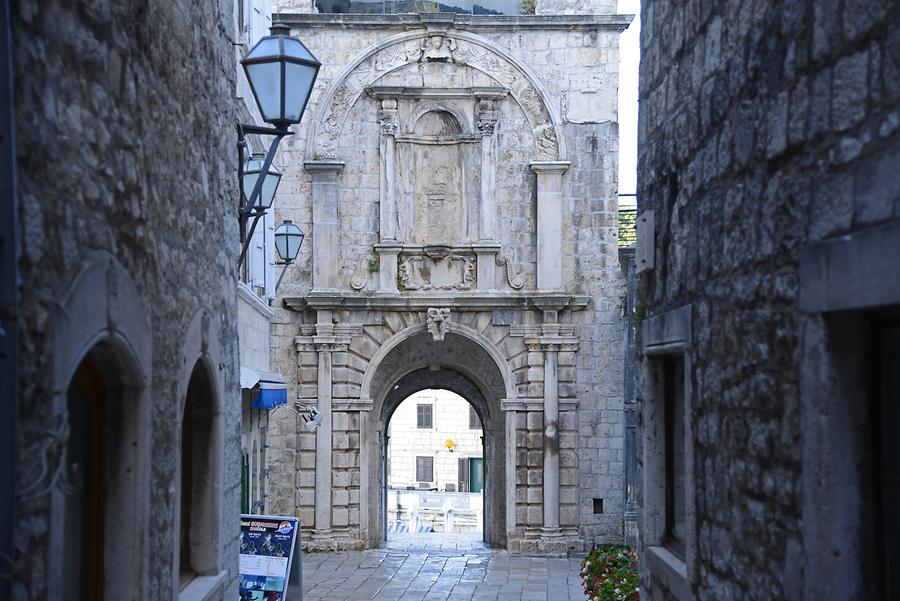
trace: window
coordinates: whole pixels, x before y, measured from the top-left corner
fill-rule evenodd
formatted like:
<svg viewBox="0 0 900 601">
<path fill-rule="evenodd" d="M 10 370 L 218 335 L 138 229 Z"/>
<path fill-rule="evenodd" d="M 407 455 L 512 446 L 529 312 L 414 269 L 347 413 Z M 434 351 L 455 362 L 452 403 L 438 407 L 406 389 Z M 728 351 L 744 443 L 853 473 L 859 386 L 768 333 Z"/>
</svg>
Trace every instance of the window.
<svg viewBox="0 0 900 601">
<path fill-rule="evenodd" d="M 416 456 L 416 481 L 425 482 L 429 482 L 433 481 L 433 457 Z"/>
<path fill-rule="evenodd" d="M 214 388 L 206 367 L 199 360 L 194 368 L 189 382 L 182 415 L 180 457 L 180 491 L 178 507 L 179 525 L 178 541 L 179 551 L 178 575 L 180 588 L 184 589 L 196 576 L 213 573 L 217 570 L 216 541 L 217 523 L 216 518 L 218 489 L 215 483 L 218 476 L 218 466 L 213 448 L 216 437 Z"/>
<path fill-rule="evenodd" d="M 471 405 L 469 407 L 469 429 L 481 429 L 481 423 L 477 413 Z"/>
<path fill-rule="evenodd" d="M 663 357 L 663 380 L 665 436 L 665 521 L 664 544 L 680 556 L 684 557 L 685 541 L 685 479 L 686 475 L 684 426 L 685 420 L 684 385 L 684 358 L 680 355 Z"/>
<path fill-rule="evenodd" d="M 433 429 L 433 404 L 417 404 L 417 428 L 422 429 Z"/>
</svg>

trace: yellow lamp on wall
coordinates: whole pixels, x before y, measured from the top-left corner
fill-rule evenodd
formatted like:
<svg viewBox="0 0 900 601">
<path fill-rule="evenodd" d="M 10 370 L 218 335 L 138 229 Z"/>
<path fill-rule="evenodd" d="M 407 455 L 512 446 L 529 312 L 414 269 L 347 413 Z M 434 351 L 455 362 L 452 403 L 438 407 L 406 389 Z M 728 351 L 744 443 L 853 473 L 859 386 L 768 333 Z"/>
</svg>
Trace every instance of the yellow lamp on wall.
<svg viewBox="0 0 900 601">
<path fill-rule="evenodd" d="M 456 444 L 452 439 L 448 439 L 444 442 L 444 446 L 451 452 L 453 452 L 453 450 L 456 445 Z"/>
</svg>

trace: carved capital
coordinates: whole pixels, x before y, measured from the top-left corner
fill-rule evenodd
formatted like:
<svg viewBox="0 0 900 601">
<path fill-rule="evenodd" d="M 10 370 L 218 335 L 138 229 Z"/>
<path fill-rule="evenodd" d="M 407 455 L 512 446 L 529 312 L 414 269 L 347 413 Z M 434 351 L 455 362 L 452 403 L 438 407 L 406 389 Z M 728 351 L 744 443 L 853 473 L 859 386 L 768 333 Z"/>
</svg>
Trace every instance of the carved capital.
<svg viewBox="0 0 900 601">
<path fill-rule="evenodd" d="M 498 112 L 495 106 L 495 100 L 492 98 L 479 98 L 477 106 L 477 127 L 483 136 L 493 136 L 498 118 Z"/>
</svg>

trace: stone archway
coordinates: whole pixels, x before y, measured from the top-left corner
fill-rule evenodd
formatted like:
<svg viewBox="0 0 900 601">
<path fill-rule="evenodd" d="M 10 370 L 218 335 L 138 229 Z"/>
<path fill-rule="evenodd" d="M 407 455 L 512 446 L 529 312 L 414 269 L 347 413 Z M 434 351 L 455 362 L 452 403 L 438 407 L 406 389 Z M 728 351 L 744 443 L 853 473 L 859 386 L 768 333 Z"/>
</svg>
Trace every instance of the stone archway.
<svg viewBox="0 0 900 601">
<path fill-rule="evenodd" d="M 414 393 L 429 388 L 447 389 L 462 396 L 474 407 L 482 422 L 485 439 L 485 540 L 492 545 L 506 546 L 508 476 L 507 453 L 513 451 L 507 444 L 506 419 L 501 405 L 507 396 L 505 372 L 482 342 L 461 333 L 458 327 L 446 334 L 444 341 L 435 341 L 431 334 L 418 328 L 406 333 L 398 333 L 398 338 L 377 361 L 373 361 L 369 381 L 373 408 L 368 413 L 366 428 L 368 438 L 365 448 L 368 481 L 367 514 L 362 525 L 368 532 L 368 546 L 377 546 L 385 537 L 383 495 L 385 482 L 384 465 L 386 449 L 386 431 L 391 416 L 401 402 Z"/>
</svg>

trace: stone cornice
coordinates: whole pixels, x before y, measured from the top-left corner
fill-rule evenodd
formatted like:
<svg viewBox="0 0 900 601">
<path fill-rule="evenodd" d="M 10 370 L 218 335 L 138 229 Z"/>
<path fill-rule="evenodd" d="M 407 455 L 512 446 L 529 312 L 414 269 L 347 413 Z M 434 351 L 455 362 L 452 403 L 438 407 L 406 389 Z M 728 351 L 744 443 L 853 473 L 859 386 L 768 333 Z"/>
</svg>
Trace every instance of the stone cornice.
<svg viewBox="0 0 900 601">
<path fill-rule="evenodd" d="M 559 307 L 576 311 L 585 308 L 590 302 L 590 296 L 547 292 L 519 293 L 491 292 L 467 294 L 463 293 L 445 294 L 436 293 L 406 294 L 371 294 L 336 292 L 320 292 L 312 291 L 305 297 L 287 297 L 283 299 L 284 306 L 298 311 L 311 310 L 358 309 L 393 311 L 425 311 L 430 307 L 440 306 L 462 311 L 488 311 L 496 309 L 513 309 L 528 310 L 538 308 L 550 298 L 554 299 Z"/>
<path fill-rule="evenodd" d="M 472 31 L 484 31 L 513 32 L 523 30 L 539 30 L 588 31 L 604 30 L 620 32 L 628 28 L 633 19 L 633 15 L 622 14 L 606 15 L 513 15 L 505 16 L 465 15 L 445 13 L 429 14 L 318 14 L 274 13 L 272 17 L 273 24 L 281 23 L 294 27 L 327 27 L 344 29 L 353 28 L 368 28 L 406 30 L 437 26 Z"/>
</svg>

